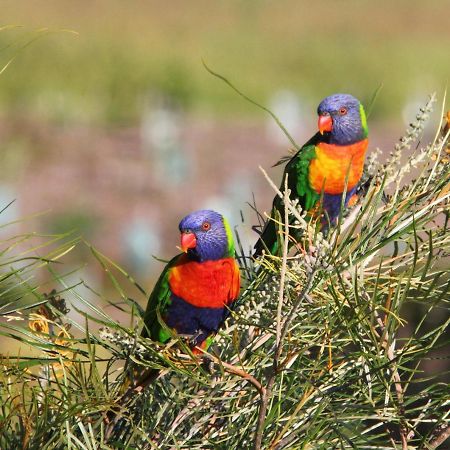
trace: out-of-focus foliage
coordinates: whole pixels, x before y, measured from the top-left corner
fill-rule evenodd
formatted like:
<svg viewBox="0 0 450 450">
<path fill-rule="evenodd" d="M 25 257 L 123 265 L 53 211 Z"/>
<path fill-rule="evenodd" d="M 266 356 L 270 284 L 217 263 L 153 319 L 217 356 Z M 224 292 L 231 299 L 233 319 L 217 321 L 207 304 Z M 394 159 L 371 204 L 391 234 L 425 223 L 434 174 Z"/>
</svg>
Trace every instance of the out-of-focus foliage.
<svg viewBox="0 0 450 450">
<path fill-rule="evenodd" d="M 175 0 L 171 2 L 103 0 L 92 2 L 14 0 L 2 3 L 2 22 L 25 26 L 0 33 L 1 58 L 7 61 L 11 53 L 34 33 L 33 29 L 73 30 L 79 35 L 67 34 L 42 39 L 16 59 L 14 71 L 4 72 L 0 84 L 0 105 L 8 114 L 30 111 L 57 121 L 106 122 L 112 123 L 129 122 L 140 117 L 143 105 L 155 91 L 167 93 L 192 111 L 251 115 L 256 111 L 230 93 L 205 72 L 201 63 L 202 58 L 223 74 L 240 80 L 240 86 L 253 97 L 263 100 L 269 98 L 277 88 L 291 89 L 313 103 L 331 92 L 350 91 L 364 102 L 382 81 L 385 87 L 377 105 L 377 115 L 397 115 L 406 99 L 442 86 L 448 78 L 448 6 L 447 2 L 371 1 L 350 0 L 338 6 L 328 3 L 291 0 L 272 2 L 261 0 L 233 0 L 222 2 Z"/>
</svg>

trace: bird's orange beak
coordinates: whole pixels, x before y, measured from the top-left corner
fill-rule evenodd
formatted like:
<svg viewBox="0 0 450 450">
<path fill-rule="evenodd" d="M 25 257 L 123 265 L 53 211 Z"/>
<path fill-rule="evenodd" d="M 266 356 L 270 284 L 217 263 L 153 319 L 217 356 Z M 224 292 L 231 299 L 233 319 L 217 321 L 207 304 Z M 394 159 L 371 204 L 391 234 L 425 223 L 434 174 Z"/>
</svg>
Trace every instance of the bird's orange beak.
<svg viewBox="0 0 450 450">
<path fill-rule="evenodd" d="M 181 247 L 182 251 L 186 253 L 188 249 L 195 248 L 197 243 L 196 240 L 195 234 L 190 232 L 182 232 L 181 235 Z"/>
<path fill-rule="evenodd" d="M 323 136 L 324 132 L 331 132 L 333 127 L 333 123 L 332 119 L 330 115 L 320 115 L 318 121 L 318 127 L 319 131 Z"/>
</svg>

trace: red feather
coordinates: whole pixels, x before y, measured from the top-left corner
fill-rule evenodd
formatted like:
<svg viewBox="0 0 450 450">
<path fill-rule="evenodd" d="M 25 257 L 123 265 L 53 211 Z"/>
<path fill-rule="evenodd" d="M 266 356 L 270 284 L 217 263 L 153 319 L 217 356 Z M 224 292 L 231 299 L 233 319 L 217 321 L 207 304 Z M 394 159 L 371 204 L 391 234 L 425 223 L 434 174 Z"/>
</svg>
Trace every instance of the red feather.
<svg viewBox="0 0 450 450">
<path fill-rule="evenodd" d="M 230 304 L 238 297 L 240 288 L 240 276 L 239 267 L 234 258 L 226 258 L 213 261 L 197 262 L 189 260 L 186 255 L 182 255 L 179 259 L 175 266 L 172 267 L 169 274 L 169 283 L 170 289 L 173 294 L 194 306 L 199 307 L 220 308 Z"/>
</svg>

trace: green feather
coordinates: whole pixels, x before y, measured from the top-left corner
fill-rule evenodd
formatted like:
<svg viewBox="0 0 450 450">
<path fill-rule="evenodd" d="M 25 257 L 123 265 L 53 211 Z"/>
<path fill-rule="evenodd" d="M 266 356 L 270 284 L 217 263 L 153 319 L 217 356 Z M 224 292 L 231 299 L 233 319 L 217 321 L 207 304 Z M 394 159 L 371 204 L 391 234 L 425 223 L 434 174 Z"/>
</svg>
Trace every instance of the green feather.
<svg viewBox="0 0 450 450">
<path fill-rule="evenodd" d="M 223 222 L 226 233 L 228 246 L 227 253 L 224 257 L 234 257 L 235 255 L 235 249 L 232 231 L 230 226 L 228 222 L 225 218 L 223 218 Z"/>
<path fill-rule="evenodd" d="M 150 296 L 144 316 L 144 327 L 142 333 L 142 337 L 150 337 L 152 340 L 160 342 L 165 342 L 170 339 L 171 335 L 169 330 L 163 327 L 158 319 L 158 315 L 163 315 L 171 303 L 169 284 L 168 278 L 171 269 L 181 255 L 177 255 L 166 265 L 157 282 Z"/>
<path fill-rule="evenodd" d="M 291 192 L 291 198 L 298 198 L 301 206 L 305 210 L 312 209 L 320 198 L 320 194 L 314 191 L 310 185 L 309 180 L 309 167 L 311 160 L 316 157 L 315 145 L 319 137 L 317 133 L 313 138 L 308 141 L 289 161 L 286 166 L 280 190 L 284 191 L 286 176 L 288 177 L 288 187 Z M 260 238 L 255 246 L 255 257 L 259 255 L 265 250 L 272 254 L 277 254 L 281 248 L 279 240 L 280 234 L 278 231 L 278 226 L 274 221 L 281 222 L 282 220 L 284 208 L 282 200 L 279 196 L 276 196 L 273 201 L 271 216 L 274 220 L 267 221 Z"/>
<path fill-rule="evenodd" d="M 308 211 L 315 206 L 316 202 L 320 199 L 320 195 L 310 186 L 309 177 L 309 167 L 312 159 L 316 157 L 315 145 L 310 145 L 302 148 L 296 157 L 293 158 L 292 167 L 287 167 L 288 183 L 290 178 L 296 177 L 295 191 L 300 199 L 300 203 L 303 209 Z"/>
<path fill-rule="evenodd" d="M 291 198 L 298 198 L 299 204 L 304 211 L 310 211 L 320 200 L 321 194 L 316 192 L 311 186 L 309 180 L 309 171 L 311 162 L 316 156 L 316 145 L 322 139 L 319 133 L 315 134 L 296 154 L 289 159 L 284 172 L 282 183 L 280 187 L 280 191 L 284 192 L 286 176 L 288 179 L 288 187 L 291 192 Z M 272 220 L 267 221 L 259 239 L 255 245 L 254 257 L 261 255 L 263 250 L 267 251 L 273 255 L 278 254 L 281 248 L 280 243 L 279 225 L 275 222 L 279 222 L 283 216 L 284 206 L 281 198 L 277 195 L 273 202 L 271 216 Z M 363 106 L 360 104 L 359 110 L 363 137 L 367 139 L 368 133 L 367 118 Z M 289 158 L 283 158 L 277 165 L 287 160 Z"/>
<path fill-rule="evenodd" d="M 360 112 L 361 124 L 363 131 L 363 137 L 366 138 L 368 137 L 368 129 L 367 120 L 366 116 L 365 111 L 362 104 L 360 104 Z"/>
<path fill-rule="evenodd" d="M 150 296 L 144 316 L 144 327 L 142 333 L 142 337 L 148 338 L 149 336 L 152 340 L 164 343 L 170 339 L 172 335 L 169 329 L 163 326 L 158 318 L 164 315 L 171 303 L 171 294 L 168 280 L 171 268 L 175 265 L 178 259 L 183 254 L 179 254 L 172 259 L 165 267 L 158 280 Z M 235 257 L 235 247 L 231 228 L 227 220 L 224 217 L 223 221 L 228 243 L 227 254 L 225 257 Z"/>
</svg>

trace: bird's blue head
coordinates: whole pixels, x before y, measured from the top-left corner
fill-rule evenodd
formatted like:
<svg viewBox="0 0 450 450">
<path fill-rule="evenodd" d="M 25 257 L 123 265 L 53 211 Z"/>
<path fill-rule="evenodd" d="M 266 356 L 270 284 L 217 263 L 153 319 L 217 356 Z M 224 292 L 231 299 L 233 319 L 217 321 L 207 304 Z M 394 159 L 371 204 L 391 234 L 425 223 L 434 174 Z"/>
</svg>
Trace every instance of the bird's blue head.
<svg viewBox="0 0 450 450">
<path fill-rule="evenodd" d="M 334 94 L 324 99 L 318 106 L 318 112 L 319 118 L 318 125 L 320 133 L 324 136 L 328 143 L 339 145 L 350 145 L 368 137 L 368 131 L 366 117 L 364 109 L 361 103 L 354 97 L 348 94 Z"/>
<path fill-rule="evenodd" d="M 184 252 L 187 252 L 188 256 L 194 260 L 201 262 L 211 260 L 216 260 L 228 257 L 234 257 L 234 246 L 232 234 L 229 224 L 221 214 L 211 210 L 200 210 L 192 213 L 183 218 L 179 224 L 179 228 L 181 235 L 181 247 Z"/>
</svg>

